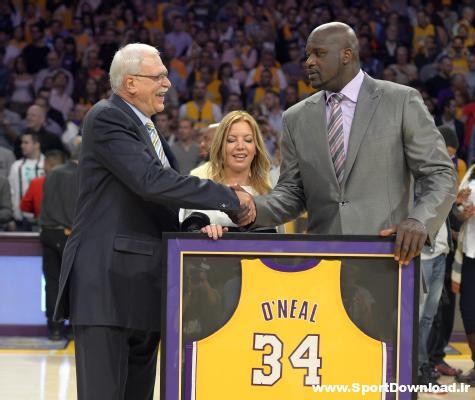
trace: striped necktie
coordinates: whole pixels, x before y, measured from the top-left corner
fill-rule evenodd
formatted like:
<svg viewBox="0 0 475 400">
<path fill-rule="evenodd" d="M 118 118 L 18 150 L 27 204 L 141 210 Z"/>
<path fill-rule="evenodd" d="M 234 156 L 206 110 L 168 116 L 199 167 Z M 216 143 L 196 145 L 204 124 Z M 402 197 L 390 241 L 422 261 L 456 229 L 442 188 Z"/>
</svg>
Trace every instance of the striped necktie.
<svg viewBox="0 0 475 400">
<path fill-rule="evenodd" d="M 331 156 L 338 181 L 341 185 L 344 175 L 344 167 L 345 157 L 344 142 L 343 121 L 343 117 L 340 103 L 343 99 L 344 95 L 340 93 L 334 93 L 329 97 L 328 101 L 330 108 L 330 115 L 328 125 L 328 137 Z"/>
<path fill-rule="evenodd" d="M 158 133 L 155 128 L 154 124 L 151 122 L 147 122 L 145 125 L 147 130 L 149 134 L 153 145 L 159 158 L 159 159 L 164 167 L 169 167 L 170 165 L 168 160 L 166 156 L 161 142 Z"/>
</svg>

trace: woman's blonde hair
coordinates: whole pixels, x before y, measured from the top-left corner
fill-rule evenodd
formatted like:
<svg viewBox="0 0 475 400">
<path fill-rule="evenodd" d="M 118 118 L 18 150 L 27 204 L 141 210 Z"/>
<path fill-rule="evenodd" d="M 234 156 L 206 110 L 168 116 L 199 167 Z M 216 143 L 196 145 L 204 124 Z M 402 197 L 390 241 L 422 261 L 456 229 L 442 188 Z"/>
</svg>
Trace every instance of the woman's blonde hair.
<svg viewBox="0 0 475 400">
<path fill-rule="evenodd" d="M 254 118 L 248 113 L 244 111 L 239 110 L 232 111 L 225 115 L 219 125 L 213 138 L 210 150 L 210 178 L 215 181 L 221 183 L 225 183 L 224 169 L 226 149 L 226 141 L 232 125 L 237 122 L 244 121 L 250 125 L 256 147 L 256 153 L 250 167 L 250 183 L 252 188 L 259 194 L 263 194 L 267 193 L 271 190 L 269 174 L 270 167 L 270 163 L 261 132 Z"/>
</svg>

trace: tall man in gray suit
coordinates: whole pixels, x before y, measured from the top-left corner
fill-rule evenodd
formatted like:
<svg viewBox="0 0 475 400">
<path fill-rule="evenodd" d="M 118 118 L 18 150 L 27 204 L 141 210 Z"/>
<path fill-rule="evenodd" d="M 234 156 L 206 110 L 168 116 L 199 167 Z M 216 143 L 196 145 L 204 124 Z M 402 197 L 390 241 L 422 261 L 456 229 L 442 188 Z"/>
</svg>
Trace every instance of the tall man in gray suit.
<svg viewBox="0 0 475 400">
<path fill-rule="evenodd" d="M 266 226 L 278 225 L 297 217 L 304 209 L 308 211 L 308 232 L 322 234 L 362 234 L 387 236 L 397 232 L 394 258 L 404 265 L 419 254 L 427 238 L 432 242 L 439 228 L 447 216 L 455 196 L 455 172 L 442 138 L 417 91 L 405 86 L 373 79 L 361 71 L 357 39 L 353 30 L 344 23 L 332 22 L 320 26 L 313 30 L 307 41 L 307 67 L 311 84 L 320 91 L 288 109 L 283 115 L 282 160 L 279 182 L 270 194 L 255 198 L 257 217 L 255 224 Z M 413 201 L 413 180 L 418 181 L 423 189 L 421 196 Z"/>
<path fill-rule="evenodd" d="M 109 99 L 100 101 L 89 112 L 84 121 L 82 149 L 78 169 L 79 193 L 72 231 L 64 250 L 55 319 L 60 320 L 69 318 L 74 327 L 78 400 L 151 400 L 153 396 L 157 358 L 157 347 L 160 335 L 161 265 L 161 232 L 178 230 L 178 208 L 239 210 L 241 204 L 249 195 L 212 182 L 178 175 L 173 156 L 166 142 L 154 128 L 150 116 L 163 110 L 165 94 L 171 85 L 157 49 L 144 44 L 129 44 L 115 53 L 110 69 L 110 80 L 113 93 Z"/>
</svg>

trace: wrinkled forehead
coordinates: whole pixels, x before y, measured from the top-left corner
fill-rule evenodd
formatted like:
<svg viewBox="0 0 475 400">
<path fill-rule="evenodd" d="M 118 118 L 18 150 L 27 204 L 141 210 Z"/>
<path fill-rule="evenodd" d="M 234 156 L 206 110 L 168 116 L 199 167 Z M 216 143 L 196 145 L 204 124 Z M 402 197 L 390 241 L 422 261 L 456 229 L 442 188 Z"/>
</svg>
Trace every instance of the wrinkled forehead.
<svg viewBox="0 0 475 400">
<path fill-rule="evenodd" d="M 142 71 L 145 71 L 153 73 L 159 73 L 166 72 L 167 70 L 160 56 L 155 54 L 149 54 L 145 55 L 142 61 L 141 66 Z"/>
<path fill-rule="evenodd" d="M 340 42 L 338 35 L 335 34 L 326 30 L 319 31 L 315 29 L 310 35 L 307 41 L 306 47 L 307 49 L 324 48 L 335 47 L 336 44 Z"/>
</svg>

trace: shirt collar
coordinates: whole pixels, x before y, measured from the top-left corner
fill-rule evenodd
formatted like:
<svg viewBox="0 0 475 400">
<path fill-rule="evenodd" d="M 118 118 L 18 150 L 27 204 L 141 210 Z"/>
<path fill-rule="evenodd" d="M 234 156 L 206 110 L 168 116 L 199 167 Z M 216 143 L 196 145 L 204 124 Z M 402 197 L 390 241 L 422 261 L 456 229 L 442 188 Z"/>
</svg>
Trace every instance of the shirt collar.
<svg viewBox="0 0 475 400">
<path fill-rule="evenodd" d="M 127 104 L 134 112 L 140 120 L 144 125 L 148 123 L 153 123 L 149 117 L 148 117 L 144 114 L 136 107 L 130 103 L 125 100 L 124 100 Z"/>
<path fill-rule="evenodd" d="M 355 103 L 356 103 L 364 78 L 364 72 L 360 69 L 356 76 L 349 82 L 347 84 L 340 92 L 345 96 L 344 98 L 350 100 Z M 325 93 L 326 97 L 327 102 L 329 98 L 333 92 L 326 91 Z"/>
</svg>

